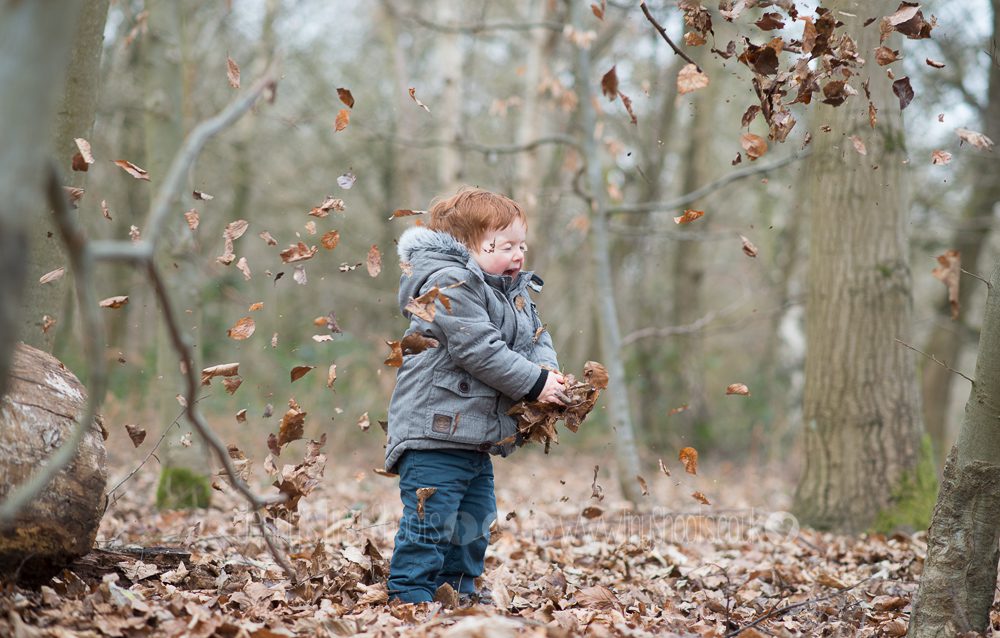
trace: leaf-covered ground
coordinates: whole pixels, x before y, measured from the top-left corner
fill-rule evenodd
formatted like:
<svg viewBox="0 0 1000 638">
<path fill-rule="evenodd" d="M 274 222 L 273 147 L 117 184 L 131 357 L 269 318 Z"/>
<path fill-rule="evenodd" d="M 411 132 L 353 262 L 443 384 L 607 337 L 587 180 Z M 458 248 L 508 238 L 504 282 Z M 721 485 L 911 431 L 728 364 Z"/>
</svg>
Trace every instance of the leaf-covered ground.
<svg viewBox="0 0 1000 638">
<path fill-rule="evenodd" d="M 645 476 L 649 493 L 641 511 L 628 509 L 617 495 L 606 458 L 557 448 L 548 457 L 533 449 L 496 463 L 500 525 L 488 554 L 484 584 L 492 589 L 496 606 L 453 609 L 441 604 L 387 605 L 385 581 L 399 507 L 395 481 L 358 468 L 372 465 L 362 453 L 344 459 L 332 452 L 323 483 L 300 503 L 296 529 L 279 520 L 277 529 L 303 579 L 293 585 L 273 561 L 235 495 L 217 495 L 211 510 L 156 512 L 152 505 L 155 467 L 138 473 L 104 518 L 97 550 L 37 590 L 8 586 L 0 597 L 0 636 L 247 636 L 257 638 L 297 635 L 444 636 L 726 636 L 742 628 L 741 636 L 903 636 L 926 545 L 924 533 L 849 537 L 802 530 L 782 510 L 788 506 L 788 481 L 759 468 L 703 467 L 692 477 L 676 459 L 664 464 L 670 473 Z M 690 494 L 702 492 L 713 505 L 703 506 Z M 1000 611 L 993 609 L 993 627 L 1000 627 Z"/>
</svg>

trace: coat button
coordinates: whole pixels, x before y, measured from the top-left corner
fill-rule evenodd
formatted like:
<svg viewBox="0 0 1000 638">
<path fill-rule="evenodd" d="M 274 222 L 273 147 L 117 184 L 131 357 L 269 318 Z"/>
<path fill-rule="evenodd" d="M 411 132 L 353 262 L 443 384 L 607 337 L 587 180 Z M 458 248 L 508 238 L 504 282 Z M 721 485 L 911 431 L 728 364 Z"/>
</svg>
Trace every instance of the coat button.
<svg viewBox="0 0 1000 638">
<path fill-rule="evenodd" d="M 461 381 L 459 385 L 459 390 L 464 393 L 465 393 L 469 392 L 470 388 L 469 382 L 465 381 Z"/>
</svg>

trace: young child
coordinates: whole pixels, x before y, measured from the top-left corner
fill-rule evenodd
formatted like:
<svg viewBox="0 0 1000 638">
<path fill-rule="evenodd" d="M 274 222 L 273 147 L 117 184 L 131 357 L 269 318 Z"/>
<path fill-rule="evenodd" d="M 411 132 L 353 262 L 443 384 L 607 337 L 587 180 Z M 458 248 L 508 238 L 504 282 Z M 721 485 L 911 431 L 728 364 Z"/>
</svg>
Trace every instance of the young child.
<svg viewBox="0 0 1000 638">
<path fill-rule="evenodd" d="M 474 579 L 482 574 L 490 526 L 497 515 L 491 454 L 508 455 L 515 447 L 514 443 L 497 444 L 516 436 L 516 422 L 506 412 L 521 399 L 563 403 L 564 382 L 550 338 L 528 296 L 528 288 L 541 291 L 542 279 L 525 269 L 527 222 L 523 209 L 509 198 L 484 190 L 467 188 L 432 205 L 427 225 L 407 229 L 398 242 L 399 255 L 410 267 L 400 278 L 399 303 L 410 323 L 407 334 L 417 333 L 438 341 L 438 345 L 404 357 L 390 404 L 385 469 L 399 474 L 403 513 L 395 541 L 388 584 L 390 598 L 406 602 L 431 602 L 438 587 L 447 582 L 459 593 L 461 602 L 489 602 L 487 594 L 476 591 Z M 436 286 L 450 299 L 450 312 L 437 301 L 435 318 L 430 323 L 404 310 L 407 303 Z M 418 499 L 419 488 L 436 488 L 429 497 Z"/>
</svg>

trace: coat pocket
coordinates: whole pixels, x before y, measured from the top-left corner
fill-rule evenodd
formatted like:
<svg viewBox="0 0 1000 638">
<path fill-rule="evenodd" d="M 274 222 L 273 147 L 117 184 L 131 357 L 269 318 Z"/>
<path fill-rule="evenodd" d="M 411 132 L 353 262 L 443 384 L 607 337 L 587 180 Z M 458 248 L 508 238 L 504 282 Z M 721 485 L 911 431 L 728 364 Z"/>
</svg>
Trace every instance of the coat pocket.
<svg viewBox="0 0 1000 638">
<path fill-rule="evenodd" d="M 498 391 L 465 373 L 439 369 L 434 372 L 428 413 L 425 423 L 425 435 L 431 438 L 466 443 L 478 444 L 490 441 L 496 427 L 496 407 Z"/>
</svg>

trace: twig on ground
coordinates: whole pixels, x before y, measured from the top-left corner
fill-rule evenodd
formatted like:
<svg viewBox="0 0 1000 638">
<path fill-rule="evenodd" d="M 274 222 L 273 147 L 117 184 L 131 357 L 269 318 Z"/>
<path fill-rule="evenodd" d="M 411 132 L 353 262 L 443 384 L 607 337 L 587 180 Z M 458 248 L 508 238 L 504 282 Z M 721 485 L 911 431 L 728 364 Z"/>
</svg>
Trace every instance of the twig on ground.
<svg viewBox="0 0 1000 638">
<path fill-rule="evenodd" d="M 755 627 L 766 620 L 783 615 L 790 611 L 820 602 L 842 595 L 873 579 L 874 576 L 864 579 L 848 587 L 843 588 L 824 596 L 813 598 L 797 603 L 785 606 L 768 612 L 752 622 L 726 634 L 723 638 L 734 638 L 744 631 Z"/>
<path fill-rule="evenodd" d="M 935 357 L 934 355 L 928 354 L 895 337 L 895 341 L 916 352 L 930 359 L 952 372 L 966 379 L 971 383 L 976 383 L 973 379 L 961 372 L 957 371 Z"/>
</svg>

